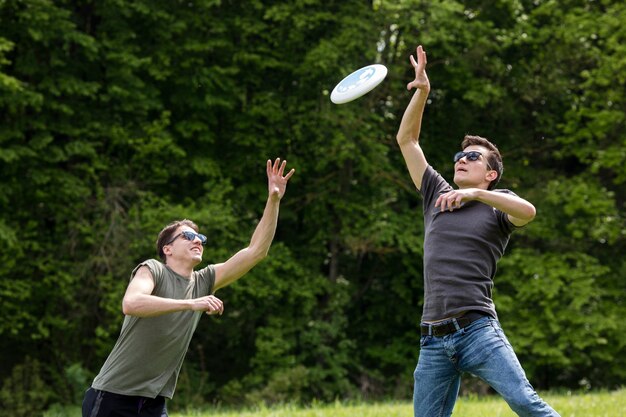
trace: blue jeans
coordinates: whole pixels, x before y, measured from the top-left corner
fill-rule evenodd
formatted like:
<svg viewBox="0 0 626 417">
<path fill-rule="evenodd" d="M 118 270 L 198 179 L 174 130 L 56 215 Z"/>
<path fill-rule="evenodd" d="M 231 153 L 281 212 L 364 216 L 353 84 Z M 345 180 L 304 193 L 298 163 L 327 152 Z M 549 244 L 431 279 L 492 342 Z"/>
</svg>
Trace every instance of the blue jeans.
<svg viewBox="0 0 626 417">
<path fill-rule="evenodd" d="M 451 415 L 459 392 L 461 373 L 467 372 L 477 376 L 486 382 L 500 394 L 515 413 L 521 416 L 558 416 L 560 415 L 539 397 L 529 382 L 515 354 L 498 321 L 490 317 L 483 317 L 453 333 L 440 337 L 426 335 L 421 337 L 421 348 L 418 362 L 414 375 L 414 417 L 442 417 Z"/>
</svg>

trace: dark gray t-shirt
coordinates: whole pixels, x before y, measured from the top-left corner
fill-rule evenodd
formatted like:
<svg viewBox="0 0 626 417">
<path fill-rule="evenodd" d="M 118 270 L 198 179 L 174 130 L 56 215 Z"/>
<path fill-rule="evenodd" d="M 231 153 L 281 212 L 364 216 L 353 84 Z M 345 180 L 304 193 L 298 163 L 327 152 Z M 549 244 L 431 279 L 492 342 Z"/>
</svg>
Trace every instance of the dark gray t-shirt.
<svg viewBox="0 0 626 417">
<path fill-rule="evenodd" d="M 424 303 L 422 321 L 432 321 L 455 316 L 465 311 L 478 310 L 497 318 L 495 307 L 492 298 L 493 281 L 496 271 L 496 264 L 503 254 L 511 233 L 516 228 L 509 220 L 507 214 L 481 202 L 473 201 L 466 203 L 459 209 L 442 212 L 434 206 L 438 196 L 454 189 L 429 165 L 424 174 L 420 191 L 423 197 L 425 235 L 424 240 Z M 508 190 L 493 190 L 499 192 L 514 194 Z"/>
<path fill-rule="evenodd" d="M 191 339 L 203 312 L 183 311 L 148 318 L 125 316 L 120 335 L 113 349 L 93 383 L 93 388 L 118 394 L 155 398 L 160 395 L 171 399 L 173 395 L 180 370 Z M 131 281 L 139 268 L 144 265 L 150 270 L 155 283 L 152 295 L 166 298 L 181 299 L 193 299 L 211 294 L 215 279 L 215 270 L 213 264 L 193 273 L 190 280 L 176 273 L 159 261 L 152 259 L 139 264 L 131 273 Z"/>
</svg>

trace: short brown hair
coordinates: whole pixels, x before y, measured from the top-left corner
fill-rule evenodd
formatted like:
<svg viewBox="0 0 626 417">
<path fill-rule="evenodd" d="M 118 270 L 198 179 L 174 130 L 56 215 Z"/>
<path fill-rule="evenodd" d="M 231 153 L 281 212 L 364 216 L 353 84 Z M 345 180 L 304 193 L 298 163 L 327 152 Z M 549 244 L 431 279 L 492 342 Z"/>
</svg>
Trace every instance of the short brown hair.
<svg viewBox="0 0 626 417">
<path fill-rule="evenodd" d="M 187 219 L 180 220 L 174 221 L 169 224 L 162 229 L 158 236 L 156 243 L 157 252 L 162 260 L 165 261 L 166 257 L 163 251 L 163 247 L 172 239 L 173 235 L 180 226 L 187 226 L 193 229 L 197 233 L 199 230 L 198 226 L 192 221 Z"/>
<path fill-rule="evenodd" d="M 490 182 L 488 189 L 491 190 L 495 188 L 501 177 L 504 169 L 501 155 L 496 145 L 491 142 L 487 139 L 479 136 L 471 135 L 465 135 L 465 136 L 461 145 L 461 150 L 462 150 L 471 145 L 481 146 L 489 150 L 489 153 L 486 158 L 488 164 L 491 169 L 496 171 L 498 175 L 496 179 Z"/>
</svg>

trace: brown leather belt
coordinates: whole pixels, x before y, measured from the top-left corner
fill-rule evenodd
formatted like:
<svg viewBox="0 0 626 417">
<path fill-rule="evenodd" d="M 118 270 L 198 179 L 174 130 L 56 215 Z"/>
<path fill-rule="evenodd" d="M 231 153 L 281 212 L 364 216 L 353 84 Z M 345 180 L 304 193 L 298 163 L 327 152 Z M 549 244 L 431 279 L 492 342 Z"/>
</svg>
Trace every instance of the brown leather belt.
<svg viewBox="0 0 626 417">
<path fill-rule="evenodd" d="M 485 313 L 475 311 L 471 311 L 460 317 L 451 319 L 439 324 L 421 324 L 421 336 L 430 335 L 439 337 L 451 334 L 462 328 L 466 327 L 473 322 L 488 315 Z M 455 320 L 458 327 L 455 326 Z"/>
</svg>

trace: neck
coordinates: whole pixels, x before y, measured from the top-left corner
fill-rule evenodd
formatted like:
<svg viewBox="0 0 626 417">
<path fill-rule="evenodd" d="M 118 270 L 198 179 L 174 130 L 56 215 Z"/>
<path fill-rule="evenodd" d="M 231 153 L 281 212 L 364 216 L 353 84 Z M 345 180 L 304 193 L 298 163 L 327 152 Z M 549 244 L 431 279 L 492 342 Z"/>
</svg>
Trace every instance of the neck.
<svg viewBox="0 0 626 417">
<path fill-rule="evenodd" d="M 187 263 L 175 260 L 171 258 L 168 258 L 165 263 L 169 268 L 178 274 L 189 279 L 191 278 L 193 271 L 194 265 Z"/>
<path fill-rule="evenodd" d="M 482 182 L 484 183 L 476 184 L 472 184 L 460 183 L 462 184 L 454 183 L 457 185 L 458 189 L 463 189 L 476 188 L 486 190 L 488 190 L 489 184 L 491 183 L 487 182 Z"/>
</svg>

